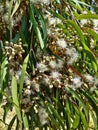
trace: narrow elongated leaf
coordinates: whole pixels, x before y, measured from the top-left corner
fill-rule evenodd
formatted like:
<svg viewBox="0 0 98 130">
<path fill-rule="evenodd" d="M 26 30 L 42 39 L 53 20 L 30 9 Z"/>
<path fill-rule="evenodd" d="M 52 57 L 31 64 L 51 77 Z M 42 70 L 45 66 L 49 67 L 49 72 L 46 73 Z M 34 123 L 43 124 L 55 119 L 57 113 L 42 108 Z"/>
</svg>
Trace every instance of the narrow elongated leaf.
<svg viewBox="0 0 98 130">
<path fill-rule="evenodd" d="M 23 120 L 24 128 L 25 129 L 29 128 L 28 120 L 27 116 L 23 110 L 22 115 Z"/>
<path fill-rule="evenodd" d="M 38 18 L 38 23 L 39 21 L 41 25 L 40 26 L 42 35 L 41 33 L 41 35 L 44 42 L 44 45 L 46 45 L 47 39 L 47 33 L 46 24 L 44 19 L 42 15 L 38 9 L 36 8 L 35 7 L 35 12 Z"/>
<path fill-rule="evenodd" d="M 53 106 L 52 108 L 51 104 L 47 103 L 46 106 L 47 111 L 50 119 L 51 122 L 52 120 L 52 124 L 56 127 L 56 129 L 60 130 L 61 128 L 59 122 L 58 124 L 58 119 L 55 114 L 53 110 Z"/>
<path fill-rule="evenodd" d="M 94 67 L 93 67 L 96 73 L 98 71 L 97 64 L 98 66 L 97 61 L 94 55 L 87 45 L 86 44 L 83 34 L 83 33 L 80 28 L 75 22 L 71 20 L 67 20 L 68 23 L 76 30 L 77 34 L 79 37 L 81 41 L 82 45 L 84 48 L 84 56 L 86 54 L 91 60 Z"/>
<path fill-rule="evenodd" d="M 92 53 L 88 47 L 85 43 L 85 39 L 84 38 L 83 33 L 80 28 L 75 22 L 71 20 L 67 20 L 67 21 L 75 30 L 76 32 L 77 30 L 77 35 L 78 35 L 85 50 L 87 50 L 91 52 Z"/>
<path fill-rule="evenodd" d="M 98 130 L 98 116 L 97 118 L 98 114 L 98 105 L 96 104 L 98 104 L 96 100 L 94 98 L 92 94 L 88 91 L 88 92 L 85 93 L 84 91 L 84 94 L 88 100 L 89 101 L 89 105 L 91 105 L 95 113 L 93 114 L 96 114 L 96 118 L 95 125 L 97 121 L 97 126 L 96 126 Z"/>
<path fill-rule="evenodd" d="M 75 129 L 77 129 L 80 122 L 80 118 L 79 109 L 78 111 L 77 107 L 74 106 L 75 110 L 75 118 L 74 118 L 72 127 Z"/>
<path fill-rule="evenodd" d="M 85 31 L 89 33 L 94 39 L 94 40 L 98 41 L 98 33 L 97 33 L 93 30 L 89 28 L 85 28 Z"/>
<path fill-rule="evenodd" d="M 29 16 L 30 14 L 30 19 L 32 23 L 37 36 L 40 43 L 41 49 L 43 50 L 45 46 L 44 43 L 43 38 L 42 40 L 42 36 L 40 30 L 38 26 L 38 24 L 34 16 L 34 10 L 35 10 L 33 5 L 30 5 Z"/>
<path fill-rule="evenodd" d="M 78 94 L 79 93 L 77 93 L 71 88 L 67 87 L 68 92 L 72 94 L 79 102 L 83 108 L 83 109 L 85 112 L 86 117 L 88 120 L 88 110 L 82 99 Z"/>
<path fill-rule="evenodd" d="M 96 114 L 97 116 L 98 114 L 98 106 L 96 101 L 93 96 L 94 95 L 92 95 L 88 92 L 85 93 L 86 97 L 87 99 L 88 97 L 89 102 L 93 108 Z"/>
<path fill-rule="evenodd" d="M 80 15 L 76 13 L 75 14 L 76 19 L 98 19 L 98 15 L 96 14 L 90 14 L 92 13 L 84 14 L 80 14 Z"/>
<path fill-rule="evenodd" d="M 20 0 L 13 0 L 15 5 L 14 4 L 14 8 L 11 15 L 13 18 L 13 16 L 17 10 L 20 4 Z"/>
<path fill-rule="evenodd" d="M 70 0 L 76 3 L 75 4 L 79 6 L 82 5 L 89 7 L 92 7 L 84 2 L 77 0 Z"/>
<path fill-rule="evenodd" d="M 29 57 L 29 55 L 27 55 L 23 63 L 21 75 L 20 80 L 20 85 L 19 94 L 21 100 L 23 86 L 25 75 L 28 61 Z"/>
<path fill-rule="evenodd" d="M 5 66 L 9 63 L 8 62 L 6 57 L 2 63 L 1 65 L 0 63 L 0 90 L 3 91 L 4 89 L 3 83 L 6 75 L 7 73 L 7 66 Z M 2 101 L 2 96 L 3 96 L 0 92 L 0 104 Z"/>
<path fill-rule="evenodd" d="M 21 125 L 22 121 L 20 109 L 18 96 L 17 83 L 16 79 L 13 75 L 12 80 L 12 97 L 14 105 L 16 112 L 18 118 L 20 122 L 20 126 Z"/>
<path fill-rule="evenodd" d="M 68 101 L 66 101 L 66 107 L 64 108 L 67 116 L 66 119 L 66 125 L 68 130 L 72 129 L 71 128 L 71 113 Z"/>
<path fill-rule="evenodd" d="M 82 121 L 82 122 L 84 125 L 85 130 L 88 130 L 88 124 L 85 116 L 81 110 L 80 111 L 80 117 Z"/>
<path fill-rule="evenodd" d="M 2 87 L 3 81 L 7 72 L 6 73 L 7 68 L 6 66 L 8 63 L 7 58 L 5 58 L 0 67 L 1 67 L 0 70 L 0 89 L 2 89 L 3 85 Z"/>
<path fill-rule="evenodd" d="M 26 43 L 25 33 L 27 30 L 26 31 L 27 23 L 27 17 L 25 13 L 21 21 L 21 26 L 19 30 L 19 32 L 17 32 L 17 33 L 13 39 L 12 38 L 12 42 L 17 42 L 20 37 L 22 38 L 22 42 L 25 43 Z"/>
<path fill-rule="evenodd" d="M 95 130 L 97 130 L 98 126 L 97 118 L 95 117 L 98 115 L 95 115 L 94 111 L 90 111 L 91 121 L 94 128 L 95 126 Z"/>
<path fill-rule="evenodd" d="M 55 119 L 59 120 L 58 121 L 58 124 L 62 126 L 63 130 L 65 129 L 64 126 L 63 121 L 60 116 L 58 112 L 55 108 L 53 108 L 51 104 L 48 103 L 48 105 L 50 108 L 50 109 L 53 113 L 55 117 Z"/>
</svg>

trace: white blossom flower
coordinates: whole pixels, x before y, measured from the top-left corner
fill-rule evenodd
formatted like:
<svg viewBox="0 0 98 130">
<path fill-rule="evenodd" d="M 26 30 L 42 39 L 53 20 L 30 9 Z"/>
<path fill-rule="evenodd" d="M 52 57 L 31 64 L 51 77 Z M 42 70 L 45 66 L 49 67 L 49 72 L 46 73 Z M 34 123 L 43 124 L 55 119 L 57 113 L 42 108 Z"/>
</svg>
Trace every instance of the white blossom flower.
<svg viewBox="0 0 98 130">
<path fill-rule="evenodd" d="M 60 78 L 61 74 L 60 73 L 56 71 L 52 71 L 51 73 L 51 77 L 55 79 L 56 79 Z"/>
<path fill-rule="evenodd" d="M 57 64 L 57 69 L 59 69 L 63 67 L 64 63 L 62 60 L 58 59 Z"/>
<path fill-rule="evenodd" d="M 31 84 L 31 82 L 28 76 L 25 76 L 24 81 L 26 85 L 26 86 L 30 86 Z"/>
<path fill-rule="evenodd" d="M 42 83 L 46 84 L 44 85 L 49 85 L 50 84 L 50 80 L 49 77 L 45 77 L 45 79 L 44 77 Z"/>
<path fill-rule="evenodd" d="M 30 96 L 27 97 L 22 99 L 22 104 L 26 104 L 30 102 Z"/>
<path fill-rule="evenodd" d="M 98 20 L 94 19 L 93 22 L 95 28 L 98 27 Z"/>
<path fill-rule="evenodd" d="M 40 91 L 40 87 L 38 83 L 37 84 L 35 80 L 32 81 L 32 86 L 33 90 L 36 90 L 34 91 L 39 92 Z"/>
<path fill-rule="evenodd" d="M 77 61 L 78 57 L 78 53 L 75 48 L 67 48 L 66 51 L 66 53 L 68 57 L 68 62 L 66 63 L 71 64 L 76 61 Z"/>
<path fill-rule="evenodd" d="M 49 65 L 52 69 L 56 68 L 57 64 L 56 61 L 52 60 L 49 62 Z"/>
<path fill-rule="evenodd" d="M 72 81 L 75 88 L 80 87 L 81 87 L 82 83 L 81 78 L 77 76 L 73 78 L 72 77 Z"/>
<path fill-rule="evenodd" d="M 42 126 L 46 124 L 47 122 L 48 114 L 44 108 L 42 107 L 40 107 L 38 111 L 38 115 L 39 115 L 40 122 Z"/>
<path fill-rule="evenodd" d="M 45 64 L 40 62 L 41 63 L 37 63 L 36 66 L 39 71 L 43 72 L 47 70 L 48 69 L 46 65 Z"/>
<path fill-rule="evenodd" d="M 63 49 L 64 49 L 68 46 L 67 45 L 66 41 L 62 38 L 60 40 L 59 38 L 57 42 L 56 42 L 58 46 L 62 48 Z"/>
<path fill-rule="evenodd" d="M 26 95 L 31 95 L 31 90 L 27 89 L 25 89 L 24 92 Z"/>
<path fill-rule="evenodd" d="M 82 26 L 88 23 L 88 20 L 86 19 L 82 19 L 80 22 Z"/>
<path fill-rule="evenodd" d="M 19 80 L 21 75 L 21 70 L 17 70 L 16 72 L 16 76 L 17 80 Z"/>
<path fill-rule="evenodd" d="M 59 69 L 63 67 L 64 62 L 62 60 L 58 59 L 57 61 L 53 60 L 52 59 L 49 63 L 49 66 L 53 69 Z"/>
<path fill-rule="evenodd" d="M 98 32 L 98 20 L 95 20 L 94 18 L 93 23 L 94 27 L 93 27 L 97 34 Z"/>
<path fill-rule="evenodd" d="M 89 74 L 85 74 L 84 76 L 86 80 L 90 83 L 94 83 L 94 77 L 93 76 Z"/>
<path fill-rule="evenodd" d="M 49 26 L 54 25 L 54 26 L 62 22 L 61 21 L 61 20 L 57 18 L 51 17 L 50 19 L 49 17 L 48 24 Z"/>
<path fill-rule="evenodd" d="M 56 18 L 50 18 L 48 22 L 49 22 L 49 26 L 54 25 L 56 25 Z"/>
</svg>

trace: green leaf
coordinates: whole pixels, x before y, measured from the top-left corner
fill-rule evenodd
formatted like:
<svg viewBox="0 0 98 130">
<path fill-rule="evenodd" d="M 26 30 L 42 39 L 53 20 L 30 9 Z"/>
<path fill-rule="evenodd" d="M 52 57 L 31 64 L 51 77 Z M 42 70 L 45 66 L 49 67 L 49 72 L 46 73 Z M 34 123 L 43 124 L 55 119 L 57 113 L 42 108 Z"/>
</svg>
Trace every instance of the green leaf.
<svg viewBox="0 0 98 130">
<path fill-rule="evenodd" d="M 21 125 L 22 121 L 20 109 L 18 97 L 17 83 L 16 79 L 13 75 L 12 80 L 12 97 L 14 105 L 18 119 L 20 122 L 20 126 L 23 127 Z"/>
<path fill-rule="evenodd" d="M 71 93 L 73 97 L 74 97 L 78 100 L 81 105 L 83 110 L 84 110 L 87 120 L 88 118 L 88 111 L 87 107 L 84 103 L 82 99 L 78 94 L 78 93 L 75 92 L 72 88 L 68 87 L 65 88 L 67 89 L 69 93 Z"/>
<path fill-rule="evenodd" d="M 75 18 L 79 20 L 84 19 L 98 19 L 98 15 L 96 14 L 90 14 L 92 13 L 84 14 L 79 14 L 75 13 L 74 16 L 75 14 Z"/>
<path fill-rule="evenodd" d="M 48 115 L 52 124 L 55 128 L 56 129 L 60 130 L 61 129 L 60 124 L 58 121 L 58 117 L 59 119 L 58 115 L 59 116 L 56 111 L 55 108 L 53 108 L 53 106 L 49 103 L 47 101 L 46 106 L 46 107 L 48 114 Z M 55 110 L 55 112 L 53 111 Z M 61 124 L 62 126 L 62 123 Z"/>
<path fill-rule="evenodd" d="M 92 94 L 90 92 L 86 92 L 85 94 L 86 98 L 90 101 L 89 102 L 93 108 L 96 114 L 97 116 L 98 114 L 98 107 L 97 102 L 94 98 Z"/>
<path fill-rule="evenodd" d="M 28 120 L 27 116 L 23 110 L 22 115 L 23 120 L 24 128 L 25 129 L 29 128 Z"/>
<path fill-rule="evenodd" d="M 5 77 L 7 73 L 7 66 L 8 62 L 6 57 L 2 63 L 1 65 L 0 63 L 0 90 L 3 91 L 4 90 L 4 86 L 3 83 L 5 79 Z M 2 101 L 2 94 L 0 92 L 0 104 Z M 1 50 L 0 49 L 0 51 L 1 51 Z"/>
<path fill-rule="evenodd" d="M 17 42 L 20 37 L 22 38 L 22 41 L 25 45 L 26 41 L 25 35 L 27 30 L 26 31 L 27 23 L 27 15 L 25 13 L 21 21 L 21 26 L 19 30 L 15 36 L 12 40 L 12 42 L 15 42 L 13 43 Z"/>
<path fill-rule="evenodd" d="M 84 48 L 86 50 L 90 51 L 90 49 L 88 47 L 85 43 L 85 39 L 84 38 L 83 33 L 80 28 L 77 24 L 76 22 L 75 24 L 75 22 L 71 20 L 67 20 L 67 23 L 73 27 L 77 33 L 77 34 L 79 37 Z"/>
<path fill-rule="evenodd" d="M 22 67 L 21 78 L 20 76 L 20 81 L 19 86 L 20 84 L 19 92 L 19 96 L 21 100 L 22 94 L 22 92 L 24 80 L 26 71 L 27 65 L 29 58 L 29 53 L 24 60 Z"/>
<path fill-rule="evenodd" d="M 80 116 L 78 108 L 74 106 L 75 110 L 75 114 L 72 127 L 75 129 L 77 129 L 80 122 Z"/>
<path fill-rule="evenodd" d="M 79 6 L 82 5 L 89 7 L 92 7 L 84 2 L 77 0 L 70 0 L 72 1 L 77 5 Z"/>
<path fill-rule="evenodd" d="M 86 92 L 84 92 L 85 97 L 88 99 L 89 102 L 89 106 L 90 104 L 92 108 L 92 112 L 93 110 L 96 117 L 95 123 L 95 125 L 97 121 L 97 126 L 96 126 L 98 130 L 98 105 L 96 104 L 98 104 L 95 98 L 94 99 L 94 95 L 89 91 Z"/>
<path fill-rule="evenodd" d="M 97 73 L 98 69 L 98 64 L 93 61 L 91 62 L 96 73 Z"/>
<path fill-rule="evenodd" d="M 44 45 L 46 45 L 47 39 L 47 32 L 46 23 L 42 15 L 38 9 L 36 8 L 35 7 L 35 12 L 38 18 L 38 22 L 42 25 L 39 26 L 39 30 L 41 27 L 41 31 L 42 35 L 41 35 L 44 42 Z"/>
<path fill-rule="evenodd" d="M 64 34 L 67 34 L 65 35 L 70 37 L 71 35 L 67 29 L 64 28 L 66 27 L 62 24 L 57 24 L 57 27 L 61 28 Z"/>
<path fill-rule="evenodd" d="M 65 129 L 64 126 L 63 121 L 58 112 L 57 109 L 55 109 L 52 105 L 48 103 L 48 105 L 53 113 L 53 114 L 56 120 L 57 118 L 59 126 L 62 126 L 63 130 Z"/>
<path fill-rule="evenodd" d="M 66 125 L 68 130 L 72 129 L 71 128 L 71 113 L 68 101 L 66 101 L 66 107 L 64 108 L 67 116 L 66 119 Z"/>
<path fill-rule="evenodd" d="M 98 33 L 96 33 L 93 29 L 87 28 L 85 28 L 85 31 L 89 34 L 94 38 L 94 40 L 98 41 Z"/>
<path fill-rule="evenodd" d="M 20 4 L 20 0 L 15 0 L 14 3 L 14 8 L 12 12 L 11 17 L 13 17 L 13 16 L 17 10 Z"/>
<path fill-rule="evenodd" d="M 4 88 L 3 87 L 2 84 L 3 86 L 3 81 L 5 78 L 7 71 L 7 67 L 6 66 L 8 63 L 7 58 L 5 58 L 0 67 L 0 89 Z"/>
<path fill-rule="evenodd" d="M 84 125 L 85 130 L 88 130 L 88 124 L 85 117 L 84 113 L 80 110 L 80 117 L 82 121 L 82 122 Z"/>
<path fill-rule="evenodd" d="M 97 118 L 95 117 L 98 115 L 95 115 L 94 111 L 90 111 L 90 113 L 92 124 L 94 123 L 94 126 L 95 130 L 97 130 L 98 126 Z"/>
<path fill-rule="evenodd" d="M 34 4 L 30 5 L 29 13 L 31 22 L 32 22 L 34 29 L 40 44 L 41 49 L 44 50 L 45 46 L 44 40 L 43 40 L 40 29 L 39 30 L 38 24 L 34 16 L 35 9 L 33 5 Z"/>
<path fill-rule="evenodd" d="M 75 22 L 71 20 L 67 20 L 67 24 L 68 22 L 69 24 L 70 25 L 74 28 L 77 33 L 77 34 L 79 37 L 81 41 L 82 45 L 84 49 L 83 52 L 84 50 L 84 55 L 86 56 L 90 56 L 88 57 L 90 58 L 92 63 L 94 67 L 93 67 L 96 73 L 98 71 L 98 67 L 96 66 L 98 66 L 97 61 L 94 55 L 87 45 L 86 44 L 83 34 L 83 33 L 80 28 Z M 87 55 L 85 55 L 85 54 L 86 54 Z"/>
</svg>

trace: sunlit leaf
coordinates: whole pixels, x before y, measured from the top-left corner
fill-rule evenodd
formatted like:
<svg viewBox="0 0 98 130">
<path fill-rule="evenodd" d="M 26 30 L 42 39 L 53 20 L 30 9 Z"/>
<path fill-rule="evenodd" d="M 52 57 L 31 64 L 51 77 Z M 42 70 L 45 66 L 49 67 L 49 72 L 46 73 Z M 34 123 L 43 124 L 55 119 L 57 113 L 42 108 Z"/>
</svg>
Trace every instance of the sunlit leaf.
<svg viewBox="0 0 98 130">
<path fill-rule="evenodd" d="M 88 118 L 88 108 L 87 107 L 80 96 L 79 94 L 78 96 L 78 92 L 77 94 L 73 89 L 68 87 L 67 89 L 69 93 L 71 93 L 79 102 L 83 108 L 85 112 L 86 118 Z"/>
<path fill-rule="evenodd" d="M 98 15 L 96 14 L 90 14 L 92 13 L 86 14 L 80 14 L 80 15 L 75 13 L 76 20 L 77 19 L 98 19 Z"/>
<path fill-rule="evenodd" d="M 20 0 L 13 0 L 15 5 L 14 4 L 14 8 L 12 12 L 11 17 L 13 17 L 13 16 L 17 10 L 20 4 Z"/>
<path fill-rule="evenodd" d="M 25 129 L 29 128 L 28 119 L 26 114 L 24 113 L 26 112 L 22 112 L 22 115 L 24 126 Z"/>
<path fill-rule="evenodd" d="M 80 117 L 79 110 L 78 111 L 77 107 L 74 106 L 75 110 L 75 113 L 73 123 L 72 127 L 75 129 L 77 129 L 80 121 Z"/>
<path fill-rule="evenodd" d="M 41 48 L 43 51 L 45 47 L 45 43 L 42 37 L 42 35 L 37 22 L 34 16 L 34 12 L 35 10 L 33 5 L 30 5 L 30 11 L 29 9 L 30 19 L 33 25 L 35 31 L 38 39 L 40 43 Z M 37 11 L 37 13 L 38 13 L 38 12 Z"/>
<path fill-rule="evenodd" d="M 20 82 L 19 95 L 21 99 L 22 93 L 23 85 L 26 72 L 27 65 L 29 57 L 29 56 L 28 54 L 24 60 L 21 73 Z"/>
<path fill-rule="evenodd" d="M 80 117 L 84 125 L 85 130 L 89 129 L 88 128 L 88 124 L 85 116 L 81 110 L 80 111 Z"/>
<path fill-rule="evenodd" d="M 12 97 L 14 105 L 16 112 L 17 115 L 20 122 L 20 126 L 22 122 L 22 120 L 21 115 L 19 102 L 18 95 L 18 91 L 16 78 L 13 76 L 12 79 Z"/>
</svg>

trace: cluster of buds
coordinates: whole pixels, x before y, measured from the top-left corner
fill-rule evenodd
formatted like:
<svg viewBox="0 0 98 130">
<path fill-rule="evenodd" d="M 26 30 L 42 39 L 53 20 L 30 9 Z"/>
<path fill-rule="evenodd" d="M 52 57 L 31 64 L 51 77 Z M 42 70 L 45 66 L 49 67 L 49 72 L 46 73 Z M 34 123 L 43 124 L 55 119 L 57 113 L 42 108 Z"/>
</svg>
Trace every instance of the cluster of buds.
<svg viewBox="0 0 98 130">
<path fill-rule="evenodd" d="M 21 63 L 22 59 L 22 55 L 24 52 L 24 50 L 22 46 L 22 42 L 20 38 L 17 43 L 14 43 L 6 41 L 5 44 L 5 53 L 7 54 L 9 63 L 11 68 L 15 67 L 20 64 L 18 63 Z"/>
</svg>

